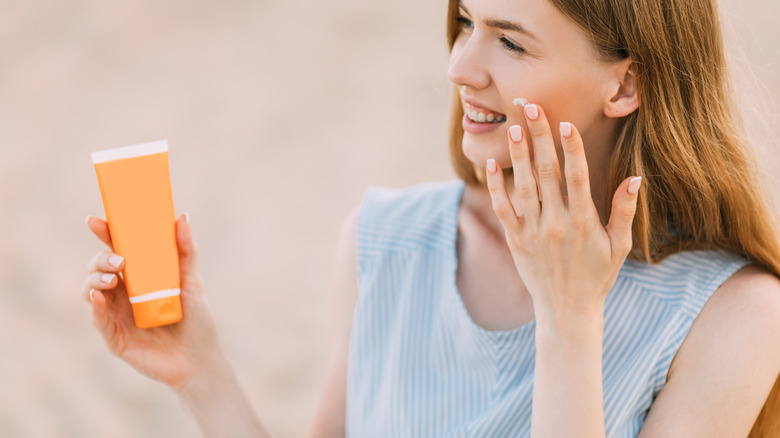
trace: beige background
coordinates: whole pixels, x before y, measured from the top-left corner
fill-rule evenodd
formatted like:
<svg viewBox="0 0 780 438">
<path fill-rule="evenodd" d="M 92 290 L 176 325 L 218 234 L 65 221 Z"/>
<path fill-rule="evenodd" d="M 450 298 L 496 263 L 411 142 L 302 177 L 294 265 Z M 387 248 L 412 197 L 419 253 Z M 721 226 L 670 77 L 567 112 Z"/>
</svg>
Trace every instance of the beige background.
<svg viewBox="0 0 780 438">
<path fill-rule="evenodd" d="M 368 184 L 399 186 L 452 178 L 446 148 L 449 91 L 444 24 L 445 2 L 340 0 L 328 1 L 168 0 L 11 0 L 0 4 L 0 437 L 164 437 L 197 436 L 196 428 L 169 391 L 112 357 L 92 329 L 88 308 L 79 295 L 87 261 L 103 247 L 84 226 L 85 215 L 104 215 L 89 152 L 163 138 L 169 139 L 172 183 L 177 212 L 190 212 L 207 288 L 226 346 L 246 390 L 277 438 L 303 436 L 311 416 L 329 356 L 327 285 L 340 224 Z M 728 20 L 744 53 L 736 58 L 741 70 L 756 73 L 756 86 L 740 86 L 741 97 L 755 110 L 749 112 L 768 172 L 777 165 L 780 42 L 776 21 L 780 8 L 775 0 L 728 1 Z"/>
</svg>

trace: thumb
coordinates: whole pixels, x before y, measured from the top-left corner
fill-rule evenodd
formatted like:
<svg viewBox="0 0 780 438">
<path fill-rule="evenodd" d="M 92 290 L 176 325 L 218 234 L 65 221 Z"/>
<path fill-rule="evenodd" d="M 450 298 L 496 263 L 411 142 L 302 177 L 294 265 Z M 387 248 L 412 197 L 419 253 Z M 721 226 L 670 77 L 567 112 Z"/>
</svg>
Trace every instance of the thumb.
<svg viewBox="0 0 780 438">
<path fill-rule="evenodd" d="M 197 263 L 197 249 L 192 235 L 190 226 L 186 214 L 182 214 L 176 221 L 176 234 L 181 280 L 181 285 L 182 289 L 188 289 L 193 285 L 192 282 L 199 280 L 199 275 Z"/>
<path fill-rule="evenodd" d="M 606 230 L 610 240 L 613 254 L 620 254 L 621 258 L 625 258 L 631 250 L 632 244 L 632 224 L 636 213 L 638 196 L 642 180 L 642 176 L 625 179 L 618 188 L 613 198 L 611 215 Z"/>
</svg>

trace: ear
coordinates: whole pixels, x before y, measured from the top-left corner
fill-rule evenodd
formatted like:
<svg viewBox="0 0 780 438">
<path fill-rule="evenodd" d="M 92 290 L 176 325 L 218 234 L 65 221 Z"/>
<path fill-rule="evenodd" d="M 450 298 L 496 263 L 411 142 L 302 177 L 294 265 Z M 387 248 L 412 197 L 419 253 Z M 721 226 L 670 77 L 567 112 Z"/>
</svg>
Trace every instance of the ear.
<svg viewBox="0 0 780 438">
<path fill-rule="evenodd" d="M 610 73 L 612 76 L 609 87 L 607 99 L 603 111 L 606 116 L 612 118 L 622 118 L 632 113 L 638 109 L 640 105 L 637 83 L 636 70 L 635 63 L 630 59 L 625 59 L 614 64 Z"/>
</svg>

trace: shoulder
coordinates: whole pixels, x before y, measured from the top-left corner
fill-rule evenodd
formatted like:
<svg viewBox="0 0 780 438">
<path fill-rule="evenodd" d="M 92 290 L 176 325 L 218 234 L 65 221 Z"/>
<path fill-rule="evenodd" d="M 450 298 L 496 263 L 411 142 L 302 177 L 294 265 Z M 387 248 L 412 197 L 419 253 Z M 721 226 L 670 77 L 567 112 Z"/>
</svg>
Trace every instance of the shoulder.
<svg viewBox="0 0 780 438">
<path fill-rule="evenodd" d="M 739 270 L 750 263 L 750 260 L 739 254 L 723 250 L 699 250 L 675 253 L 656 263 L 651 264 L 643 261 L 627 260 L 621 270 L 621 277 L 630 281 L 648 295 L 685 314 L 686 324 L 692 323 L 715 291 Z"/>
<path fill-rule="evenodd" d="M 464 183 L 459 180 L 455 181 L 428 183 L 400 189 L 390 188 L 369 187 L 363 199 L 357 224 L 358 248 L 358 256 L 382 253 L 389 250 L 429 247 L 446 247 L 452 238 L 453 230 L 457 228 L 457 210 Z"/>
<path fill-rule="evenodd" d="M 408 214 L 413 211 L 436 209 L 438 205 L 459 197 L 464 183 L 459 180 L 442 182 L 431 182 L 403 188 L 392 188 L 372 186 L 368 187 L 364 195 L 362 209 L 365 214 L 375 213 L 381 216 L 391 215 L 395 216 Z"/>
<path fill-rule="evenodd" d="M 747 265 L 728 277 L 712 295 L 696 319 L 674 358 L 667 374 L 667 381 L 653 404 L 640 437 L 645 438 L 675 435 L 682 436 L 747 436 L 767 397 L 780 371 L 780 278 L 756 265 Z"/>
<path fill-rule="evenodd" d="M 690 354 L 702 353 L 701 348 L 708 349 L 708 344 L 715 346 L 720 339 L 733 342 L 735 348 L 754 349 L 758 347 L 757 342 L 767 343 L 771 346 L 780 346 L 780 278 L 758 265 L 751 264 L 741 268 L 728 278 L 716 289 L 694 322 L 691 330 L 671 366 L 669 374 L 673 373 L 676 364 L 687 360 Z M 774 361 L 780 364 L 780 349 L 773 347 Z M 707 344 L 700 344 L 697 340 L 707 340 Z M 753 338 L 756 342 L 744 342 Z M 741 338 L 743 342 L 737 342 Z"/>
</svg>

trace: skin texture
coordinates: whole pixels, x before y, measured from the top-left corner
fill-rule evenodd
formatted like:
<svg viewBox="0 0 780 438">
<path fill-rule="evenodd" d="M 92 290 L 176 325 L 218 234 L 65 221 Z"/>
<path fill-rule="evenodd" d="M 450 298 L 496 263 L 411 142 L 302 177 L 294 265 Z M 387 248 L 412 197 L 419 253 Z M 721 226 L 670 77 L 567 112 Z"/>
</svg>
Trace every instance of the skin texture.
<svg viewBox="0 0 780 438">
<path fill-rule="evenodd" d="M 507 330 L 537 318 L 537 350 L 532 427 L 533 436 L 604 437 L 601 379 L 601 351 L 604 299 L 629 249 L 636 196 L 628 192 L 629 179 L 613 194 L 604 193 L 602 180 L 620 119 L 640 107 L 630 60 L 608 64 L 598 61 L 580 29 L 544 0 L 468 0 L 461 11 L 464 27 L 452 50 L 448 74 L 464 101 L 472 101 L 509 117 L 501 127 L 485 135 L 465 134 L 462 150 L 475 165 L 485 167 L 491 159 L 497 169 L 513 167 L 512 179 L 488 170 L 487 185 L 466 187 L 459 214 L 457 285 L 473 322 L 489 329 Z M 650 411 L 640 437 L 746 436 L 780 368 L 780 281 L 759 268 L 748 267 L 728 279 L 708 301 L 674 359 L 667 382 Z M 104 284 L 99 277 L 122 269 L 108 265 L 112 245 L 105 220 L 89 217 L 86 224 L 109 249 L 91 260 L 82 293 L 91 306 L 95 328 L 103 337 L 109 350 L 144 374 L 168 384 L 197 421 L 205 436 L 268 436 L 234 376 L 220 343 L 208 306 L 197 263 L 197 251 L 189 225 L 180 217 L 176 225 L 181 264 L 182 298 L 185 316 L 183 324 L 143 331 L 134 328 L 120 276 Z M 333 323 L 338 346 L 311 433 L 312 437 L 344 437 L 348 325 L 356 299 L 355 265 L 356 212 L 344 224 L 334 282 L 334 300 L 342 304 Z M 536 38 L 488 25 L 489 20 L 499 19 L 522 23 Z M 511 102 L 519 96 L 528 99 L 539 111 L 535 119 Z M 607 196 L 613 199 L 612 211 L 600 211 L 592 201 Z M 563 121 L 572 123 L 572 136 L 561 136 L 558 125 Z M 516 124 L 524 137 L 515 142 L 507 131 Z M 506 40 L 525 49 L 523 53 L 507 49 Z"/>
</svg>

